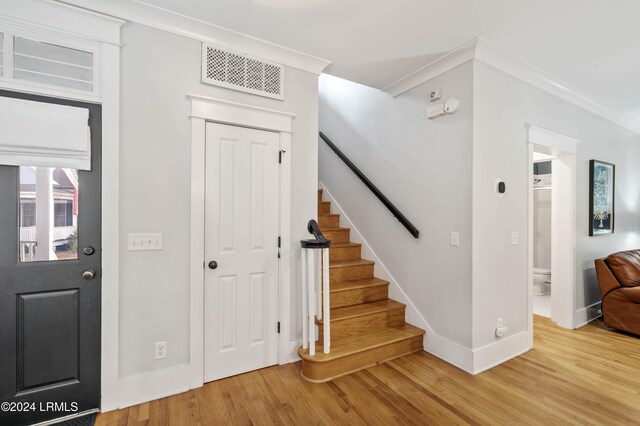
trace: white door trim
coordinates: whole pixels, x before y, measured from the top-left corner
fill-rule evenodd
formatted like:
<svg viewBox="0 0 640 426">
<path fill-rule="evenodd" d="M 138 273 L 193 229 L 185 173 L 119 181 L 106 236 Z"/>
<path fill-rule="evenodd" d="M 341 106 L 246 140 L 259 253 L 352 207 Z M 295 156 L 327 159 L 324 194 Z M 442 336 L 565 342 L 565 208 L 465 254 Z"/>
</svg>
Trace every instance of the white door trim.
<svg viewBox="0 0 640 426">
<path fill-rule="evenodd" d="M 279 270 L 279 315 L 281 326 L 281 332 L 278 339 L 278 363 L 287 362 L 288 342 L 290 323 L 290 264 L 291 260 L 290 239 L 290 212 L 291 168 L 290 159 L 292 123 L 295 114 L 193 94 L 188 94 L 191 104 L 191 209 L 190 282 L 190 353 L 189 384 L 191 389 L 202 386 L 204 382 L 204 291 L 205 177 L 205 125 L 207 121 L 279 132 L 280 138 L 280 150 L 284 151 L 280 171 L 279 227 L 281 239 Z"/>
<path fill-rule="evenodd" d="M 529 149 L 528 166 L 529 183 L 528 222 L 528 332 L 533 343 L 533 170 L 532 170 L 534 146 L 544 147 L 553 158 L 552 186 L 556 187 L 561 186 L 565 189 L 561 195 L 556 189 L 552 196 L 552 268 L 551 278 L 552 286 L 552 320 L 562 327 L 573 328 L 575 308 L 576 259 L 575 248 L 576 184 L 576 153 L 579 140 L 535 126 L 527 124 Z M 558 207 L 561 202 L 565 208 Z"/>
</svg>

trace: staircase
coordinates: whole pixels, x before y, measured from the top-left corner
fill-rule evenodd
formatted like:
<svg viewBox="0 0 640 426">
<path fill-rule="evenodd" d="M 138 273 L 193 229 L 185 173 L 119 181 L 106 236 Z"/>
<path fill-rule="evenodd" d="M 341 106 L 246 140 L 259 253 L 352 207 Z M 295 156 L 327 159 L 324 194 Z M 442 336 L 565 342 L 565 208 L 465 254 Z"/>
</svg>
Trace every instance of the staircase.
<svg viewBox="0 0 640 426">
<path fill-rule="evenodd" d="M 325 237 L 331 241 L 331 247 L 329 251 L 330 283 L 330 306 L 331 352 L 327 354 L 322 353 L 323 329 L 321 320 L 316 320 L 319 330 L 317 351 L 314 356 L 310 356 L 307 349 L 300 348 L 298 352 L 302 360 L 302 376 L 310 381 L 320 383 L 402 356 L 422 350 L 424 330 L 420 329 L 405 322 L 405 305 L 388 298 L 388 290 L 389 282 L 374 277 L 374 262 L 361 258 L 361 244 L 350 242 L 350 229 L 339 227 L 339 214 L 330 213 L 330 202 L 322 200 L 322 190 L 318 190 L 318 223 Z"/>
</svg>

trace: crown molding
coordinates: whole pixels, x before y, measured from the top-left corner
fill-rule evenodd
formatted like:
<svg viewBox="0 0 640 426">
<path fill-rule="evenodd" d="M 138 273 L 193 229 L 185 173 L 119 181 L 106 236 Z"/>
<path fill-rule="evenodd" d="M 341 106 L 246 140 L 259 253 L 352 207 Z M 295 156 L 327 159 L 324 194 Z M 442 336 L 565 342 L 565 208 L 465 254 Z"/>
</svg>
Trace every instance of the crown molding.
<svg viewBox="0 0 640 426">
<path fill-rule="evenodd" d="M 37 29 L 42 32 L 97 42 L 119 45 L 120 41 L 120 30 L 125 21 L 122 20 L 51 0 L 2 0 L 0 7 L 0 21 L 19 28 Z"/>
<path fill-rule="evenodd" d="M 205 21 L 184 15 L 146 3 L 140 0 L 61 0 L 66 3 L 104 14 L 117 17 L 132 22 L 193 39 L 219 47 L 245 53 L 249 55 L 275 62 L 293 68 L 319 75 L 331 62 L 327 60 L 310 55 L 263 40 L 220 27 Z"/>
<path fill-rule="evenodd" d="M 613 109 L 566 83 L 504 51 L 480 37 L 477 37 L 434 61 L 401 79 L 383 89 L 393 97 L 397 96 L 425 82 L 470 60 L 475 60 L 486 64 L 570 103 L 580 107 L 637 134 L 640 134 L 640 121 Z"/>
<path fill-rule="evenodd" d="M 477 44 L 480 39 L 476 38 L 454 49 L 437 59 L 393 83 L 383 88 L 384 91 L 395 97 L 464 63 L 474 59 Z"/>
<path fill-rule="evenodd" d="M 637 134 L 640 134 L 640 122 L 632 117 L 608 107 L 601 102 L 566 83 L 510 54 L 479 37 L 474 59 L 489 65 L 544 91 L 586 110 Z"/>
</svg>

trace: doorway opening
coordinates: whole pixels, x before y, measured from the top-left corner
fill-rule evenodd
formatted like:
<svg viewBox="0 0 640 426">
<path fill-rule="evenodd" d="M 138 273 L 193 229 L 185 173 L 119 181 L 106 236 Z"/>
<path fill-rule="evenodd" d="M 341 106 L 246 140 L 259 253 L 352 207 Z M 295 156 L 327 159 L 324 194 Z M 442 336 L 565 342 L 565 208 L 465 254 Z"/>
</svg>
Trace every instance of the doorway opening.
<svg viewBox="0 0 640 426">
<path fill-rule="evenodd" d="M 551 298 L 552 284 L 551 265 L 552 217 L 552 168 L 553 156 L 537 152 L 534 147 L 533 180 L 533 314 L 551 318 Z"/>
<path fill-rule="evenodd" d="M 576 148 L 578 140 L 533 126 L 529 129 L 529 213 L 528 217 L 529 237 L 529 266 L 528 270 L 529 292 L 529 306 L 531 330 L 533 326 L 533 315 L 540 315 L 551 318 L 557 325 L 567 328 L 574 328 L 575 261 L 575 186 Z"/>
</svg>

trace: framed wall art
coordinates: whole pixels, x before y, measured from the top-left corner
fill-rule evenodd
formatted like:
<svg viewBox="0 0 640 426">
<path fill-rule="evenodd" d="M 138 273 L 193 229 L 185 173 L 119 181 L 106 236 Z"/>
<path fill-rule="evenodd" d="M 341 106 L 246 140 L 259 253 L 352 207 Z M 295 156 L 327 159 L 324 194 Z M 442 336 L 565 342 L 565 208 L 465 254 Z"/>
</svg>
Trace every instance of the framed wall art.
<svg viewBox="0 0 640 426">
<path fill-rule="evenodd" d="M 594 236 L 614 233 L 615 215 L 615 165 L 597 160 L 590 160 L 590 176 L 589 227 L 589 235 Z"/>
</svg>

